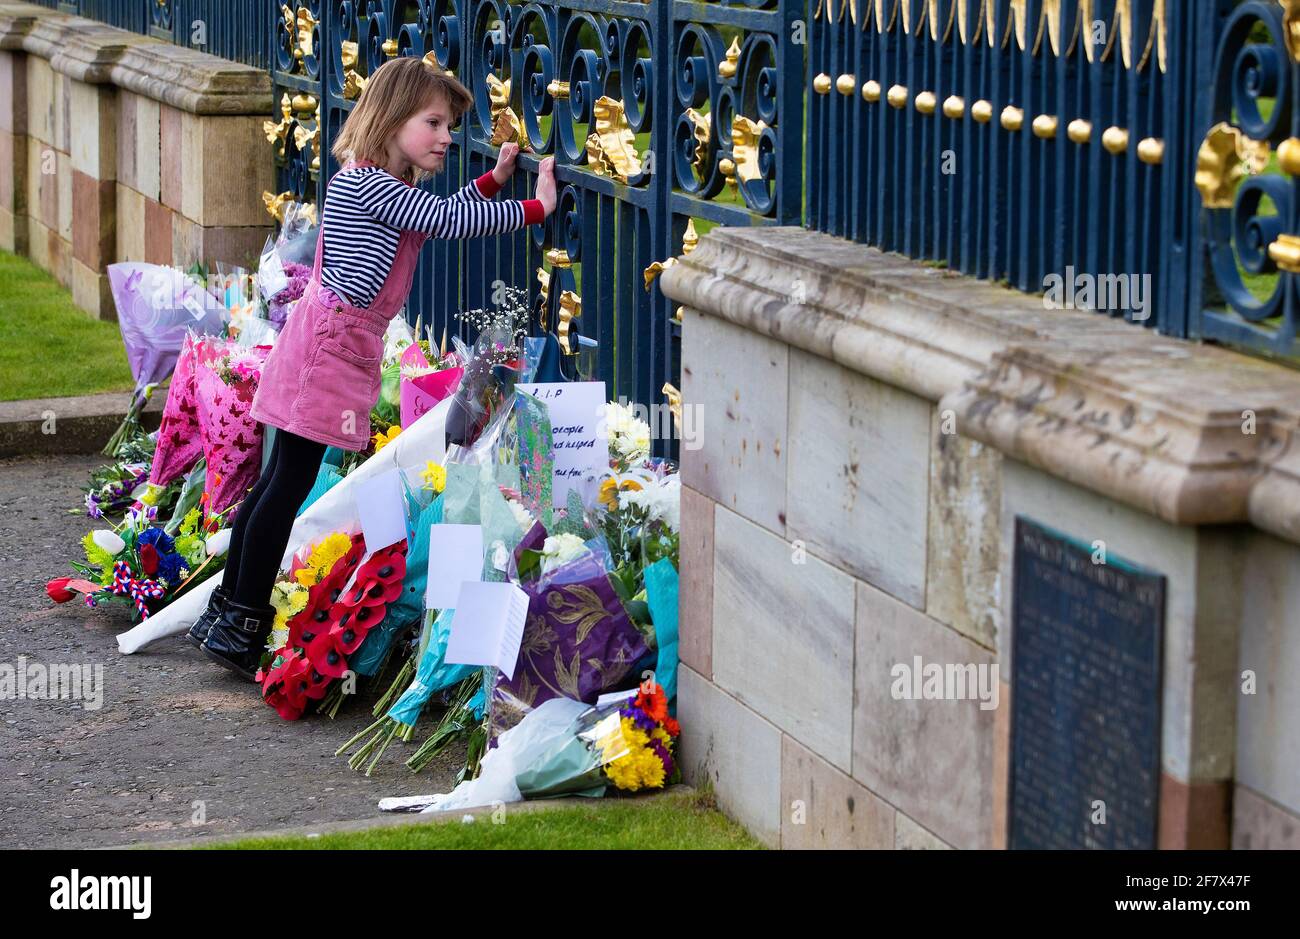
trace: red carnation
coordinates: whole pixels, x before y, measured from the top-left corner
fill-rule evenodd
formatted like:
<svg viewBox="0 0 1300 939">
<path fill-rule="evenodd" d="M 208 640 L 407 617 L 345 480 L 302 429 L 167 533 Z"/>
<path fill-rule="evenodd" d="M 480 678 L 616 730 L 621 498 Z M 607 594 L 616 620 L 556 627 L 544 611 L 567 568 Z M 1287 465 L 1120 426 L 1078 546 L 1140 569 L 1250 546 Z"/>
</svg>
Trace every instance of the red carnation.
<svg viewBox="0 0 1300 939">
<path fill-rule="evenodd" d="M 46 589 L 47 593 L 52 600 L 58 603 L 66 602 L 72 599 L 76 596 L 75 592 L 67 589 L 67 586 L 73 578 L 67 577 L 62 577 L 53 579 L 47 582 Z"/>
</svg>

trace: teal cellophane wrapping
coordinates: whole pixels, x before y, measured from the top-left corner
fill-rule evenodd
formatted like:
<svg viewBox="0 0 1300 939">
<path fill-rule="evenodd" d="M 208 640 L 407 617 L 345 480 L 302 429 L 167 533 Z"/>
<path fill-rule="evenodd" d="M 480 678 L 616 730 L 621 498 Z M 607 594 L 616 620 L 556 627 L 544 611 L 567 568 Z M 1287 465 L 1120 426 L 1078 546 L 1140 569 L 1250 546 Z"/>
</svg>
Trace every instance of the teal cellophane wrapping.
<svg viewBox="0 0 1300 939">
<path fill-rule="evenodd" d="M 678 573 L 670 558 L 665 557 L 646 567 L 644 571 L 647 599 L 658 645 L 658 656 L 655 672 L 657 681 L 662 687 L 668 701 L 672 703 L 675 697 L 678 663 Z"/>
</svg>

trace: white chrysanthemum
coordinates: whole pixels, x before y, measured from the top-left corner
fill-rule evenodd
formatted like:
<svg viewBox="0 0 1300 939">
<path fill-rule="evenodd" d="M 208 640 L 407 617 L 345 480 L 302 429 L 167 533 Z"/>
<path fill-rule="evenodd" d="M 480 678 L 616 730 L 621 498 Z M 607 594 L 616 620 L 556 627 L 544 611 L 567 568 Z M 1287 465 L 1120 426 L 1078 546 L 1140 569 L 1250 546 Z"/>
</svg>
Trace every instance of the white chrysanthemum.
<svg viewBox="0 0 1300 939">
<path fill-rule="evenodd" d="M 548 537 L 543 546 L 542 553 L 543 557 L 542 570 L 544 574 L 583 555 L 589 551 L 582 538 L 577 535 L 568 533 Z"/>
<path fill-rule="evenodd" d="M 619 496 L 620 508 L 626 509 L 634 506 L 644 511 L 649 521 L 661 521 L 673 531 L 680 531 L 680 477 L 675 474 L 665 478 L 655 485 L 639 490 L 620 492 Z"/>
<path fill-rule="evenodd" d="M 649 455 L 650 439 L 650 429 L 648 424 L 636 417 L 630 405 L 626 406 L 615 402 L 608 402 L 605 407 L 605 423 L 609 449 L 612 456 L 617 460 L 627 463 L 644 458 Z"/>
<path fill-rule="evenodd" d="M 516 521 L 525 533 L 533 527 L 534 520 L 528 511 L 518 502 L 514 500 L 507 500 L 507 503 Z"/>
<path fill-rule="evenodd" d="M 93 532 L 92 537 L 94 543 L 103 550 L 115 556 L 125 549 L 124 540 L 114 532 L 107 529 L 98 529 Z"/>
</svg>

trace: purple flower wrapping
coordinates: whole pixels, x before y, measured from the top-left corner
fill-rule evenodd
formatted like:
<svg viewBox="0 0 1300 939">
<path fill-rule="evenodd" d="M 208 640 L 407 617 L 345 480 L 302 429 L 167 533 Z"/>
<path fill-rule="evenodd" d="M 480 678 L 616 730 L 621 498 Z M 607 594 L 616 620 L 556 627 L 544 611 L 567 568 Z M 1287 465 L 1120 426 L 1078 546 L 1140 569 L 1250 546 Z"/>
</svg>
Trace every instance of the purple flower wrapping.
<svg viewBox="0 0 1300 939">
<path fill-rule="evenodd" d="M 600 694 L 622 684 L 640 661 L 650 653 L 644 639 L 629 618 L 600 561 L 590 553 L 564 566 L 544 581 L 520 585 L 531 598 L 514 679 L 508 680 L 500 672 L 492 692 L 490 729 L 492 739 L 516 724 L 526 712 L 552 697 L 565 697 L 593 704 Z"/>
</svg>

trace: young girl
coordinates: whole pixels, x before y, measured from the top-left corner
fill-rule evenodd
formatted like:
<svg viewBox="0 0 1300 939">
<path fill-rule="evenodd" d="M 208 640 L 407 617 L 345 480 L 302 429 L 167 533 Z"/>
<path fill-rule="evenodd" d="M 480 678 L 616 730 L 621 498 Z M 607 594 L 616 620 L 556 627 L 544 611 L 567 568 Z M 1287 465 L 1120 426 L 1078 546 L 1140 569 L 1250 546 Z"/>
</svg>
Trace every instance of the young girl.
<svg viewBox="0 0 1300 939">
<path fill-rule="evenodd" d="M 240 506 L 230 542 L 223 581 L 187 635 L 209 658 L 251 680 L 276 615 L 268 603 L 296 514 L 314 484 L 327 445 L 363 450 L 370 439 L 369 412 L 379 396 L 383 333 L 405 304 L 421 246 L 429 237 L 470 238 L 499 234 L 542 222 L 555 208 L 553 158 L 540 163 L 535 199 L 519 201 L 492 200 L 513 171 L 518 146 L 505 143 L 492 170 L 446 200 L 429 194 L 413 185 L 444 167 L 454 123 L 474 102 L 466 87 L 417 58 L 405 57 L 387 62 L 375 72 L 333 147 L 335 158 L 345 163 L 326 188 L 312 279 L 267 359 L 251 411 L 253 418 L 278 429 L 267 468 Z"/>
</svg>

